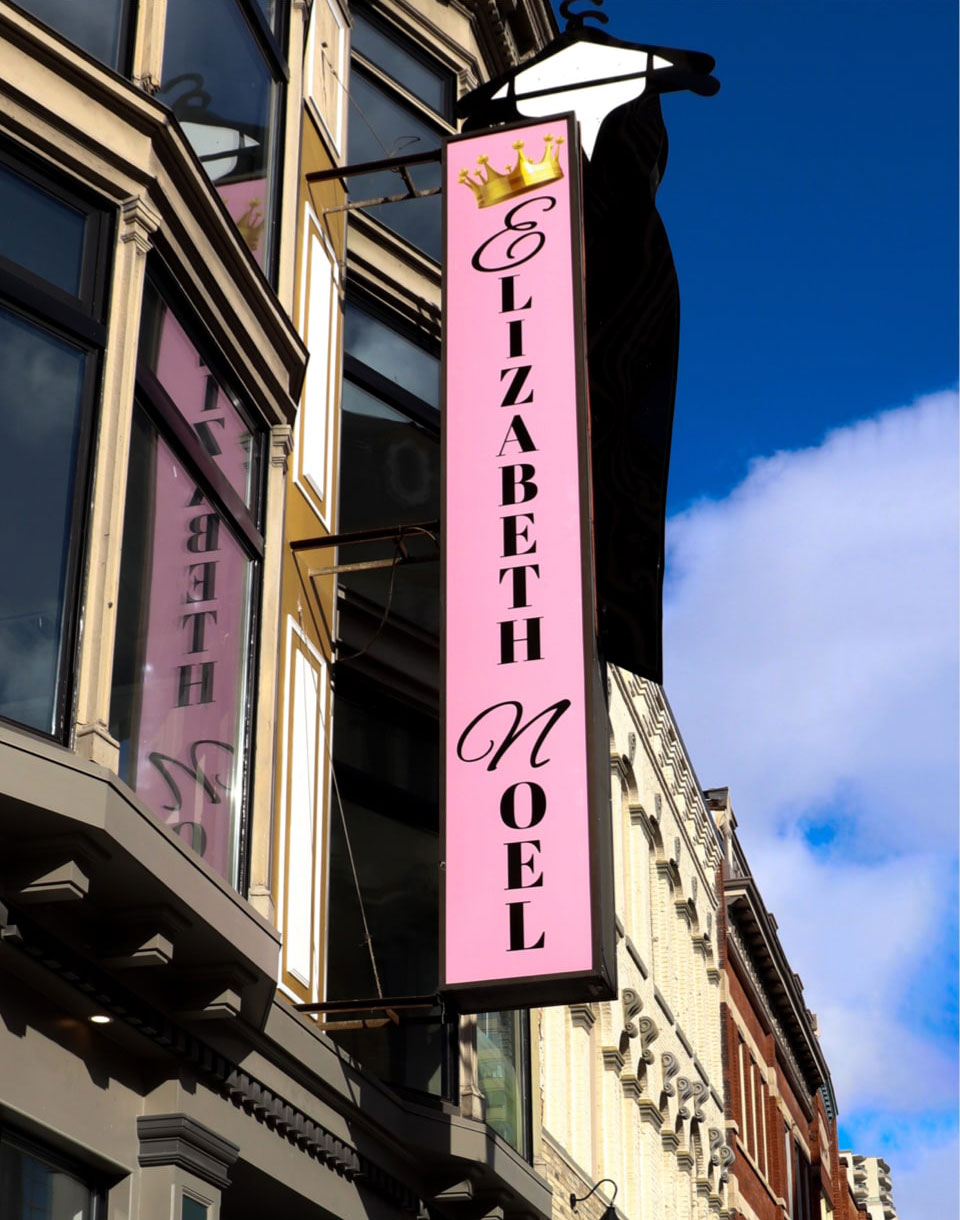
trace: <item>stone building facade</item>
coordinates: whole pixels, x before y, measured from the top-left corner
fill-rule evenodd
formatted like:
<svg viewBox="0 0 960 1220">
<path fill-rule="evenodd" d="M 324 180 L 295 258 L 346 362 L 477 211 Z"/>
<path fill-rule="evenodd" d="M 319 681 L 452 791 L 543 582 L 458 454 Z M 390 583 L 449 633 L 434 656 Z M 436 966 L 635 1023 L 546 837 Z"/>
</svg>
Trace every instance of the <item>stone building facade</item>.
<svg viewBox="0 0 960 1220">
<path fill-rule="evenodd" d="M 620 998 L 600 1004 L 543 1009 L 533 1017 L 540 1048 L 540 1097 L 543 1131 L 543 1168 L 554 1187 L 554 1217 L 571 1220 L 570 1195 L 583 1196 L 604 1177 L 617 1183 L 615 1205 L 627 1217 L 662 1215 L 686 1219 L 727 1215 L 727 1177 L 732 1154 L 726 1143 L 721 1046 L 720 896 L 717 885 L 721 846 L 674 718 L 660 688 L 611 666 L 609 672 L 611 785 Z M 613 1194 L 608 1184 L 586 1207 Z"/>
</svg>

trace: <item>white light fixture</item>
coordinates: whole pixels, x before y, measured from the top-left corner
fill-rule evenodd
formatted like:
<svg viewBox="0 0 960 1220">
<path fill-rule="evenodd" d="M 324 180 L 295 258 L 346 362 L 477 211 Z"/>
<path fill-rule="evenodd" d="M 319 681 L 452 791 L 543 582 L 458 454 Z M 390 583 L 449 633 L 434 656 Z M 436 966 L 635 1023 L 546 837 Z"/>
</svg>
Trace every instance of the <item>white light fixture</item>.
<svg viewBox="0 0 960 1220">
<path fill-rule="evenodd" d="M 97 1013 L 89 1017 L 90 1022 L 94 1024 L 103 1025 L 111 1023 L 113 1018 L 107 1014 Z"/>
</svg>

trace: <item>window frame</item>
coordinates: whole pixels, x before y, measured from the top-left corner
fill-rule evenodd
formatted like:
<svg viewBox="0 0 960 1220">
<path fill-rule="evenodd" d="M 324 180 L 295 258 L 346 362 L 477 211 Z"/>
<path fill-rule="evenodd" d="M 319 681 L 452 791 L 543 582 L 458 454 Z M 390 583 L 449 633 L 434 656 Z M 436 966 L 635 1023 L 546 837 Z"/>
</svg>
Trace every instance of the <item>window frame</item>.
<svg viewBox="0 0 960 1220">
<path fill-rule="evenodd" d="M 0 162 L 6 170 L 85 215 L 79 292 L 76 296 L 10 259 L 0 256 L 0 307 L 55 338 L 87 351 L 87 357 L 80 402 L 73 492 L 65 540 L 66 554 L 63 581 L 64 596 L 60 622 L 52 732 L 0 715 L 0 723 L 67 746 L 73 739 L 73 720 L 78 672 L 78 648 L 83 598 L 82 589 L 94 465 L 94 438 L 99 413 L 107 334 L 105 321 L 110 287 L 110 259 L 116 227 L 115 214 L 97 197 L 44 172 L 29 155 L 4 144 L 0 149 Z"/>
<path fill-rule="evenodd" d="M 286 129 L 288 120 L 288 97 L 290 78 L 289 60 L 285 50 L 289 34 L 289 0 L 278 0 L 277 31 L 273 29 L 255 0 L 224 0 L 231 5 L 250 33 L 251 44 L 260 55 L 276 90 L 273 102 L 271 120 L 276 124 L 272 136 L 269 166 L 272 170 L 273 197 L 270 203 L 271 230 L 264 251 L 262 265 L 257 264 L 260 271 L 274 289 L 278 281 L 284 186 Z M 161 97 L 165 87 L 164 68 L 162 64 L 159 70 L 161 75 L 159 91 L 155 99 L 165 106 L 171 117 L 178 123 L 171 104 Z M 200 161 L 204 175 L 224 212 L 228 214 L 226 204 L 219 194 L 218 185 L 208 174 Z M 199 161 L 199 155 L 184 132 L 183 138 Z M 240 239 L 254 261 L 257 257 L 240 235 Z M 231 223 L 239 235 L 240 231 L 231 217 Z"/>
<path fill-rule="evenodd" d="M 95 54 L 71 39 L 67 34 L 34 13 L 27 7 L 23 0 L 11 0 L 24 14 L 76 50 L 98 64 L 126 78 L 130 78 L 133 65 L 133 52 L 139 12 L 138 0 L 121 0 L 121 14 L 117 44 L 117 63 L 113 64 L 101 59 Z"/>
<path fill-rule="evenodd" d="M 19 1129 L 0 1122 L 0 1146 L 12 1147 L 70 1176 L 88 1189 L 91 1199 L 90 1220 L 107 1220 L 107 1195 L 108 1181 L 104 1174 L 94 1169 L 78 1158 L 61 1152 L 40 1141 L 25 1134 Z"/>
<path fill-rule="evenodd" d="M 249 891 L 251 863 L 249 848 L 251 803 L 253 792 L 253 761 L 256 749 L 256 716 L 258 681 L 259 638 L 262 622 L 265 544 L 263 529 L 266 505 L 269 428 L 267 420 L 255 412 L 252 398 L 235 368 L 226 360 L 194 306 L 164 261 L 154 251 L 145 277 L 182 327 L 218 383 L 241 395 L 246 402 L 235 404 L 258 445 L 258 475 L 253 503 L 248 507 L 197 436 L 139 350 L 137 354 L 135 404 L 156 429 L 159 436 L 198 484 L 251 564 L 247 607 L 248 639 L 243 654 L 245 681 L 241 712 L 243 728 L 238 742 L 242 791 L 236 809 L 236 875 L 223 879 L 243 897 Z"/>
<path fill-rule="evenodd" d="M 450 75 L 446 87 L 445 112 L 436 109 L 420 98 L 384 68 L 358 50 L 351 38 L 350 59 L 350 73 L 359 75 L 372 87 L 382 91 L 388 100 L 411 113 L 413 117 L 436 131 L 438 153 L 445 137 L 456 133 L 457 67 L 428 51 L 396 21 L 391 20 L 392 14 L 373 9 L 365 0 L 352 6 L 357 12 L 414 58 L 428 67 Z M 439 266 L 441 260 L 420 247 L 374 212 L 364 211 L 364 219 L 380 225 L 395 239 L 414 250 L 422 257 Z M 351 127 L 356 118 L 348 108 L 347 135 L 347 162 L 352 160 L 350 152 Z M 369 190 L 361 185 L 356 188 L 362 198 Z"/>
<path fill-rule="evenodd" d="M 376 10 L 363 0 L 353 5 L 354 17 L 358 15 L 386 37 L 396 43 L 404 52 L 430 70 L 436 70 L 438 77 L 448 73 L 447 79 L 440 82 L 445 95 L 443 109 L 437 109 L 419 96 L 356 46 L 355 35 L 351 40 L 351 55 L 357 57 L 359 65 L 394 92 L 400 100 L 404 100 L 452 130 L 456 128 L 455 108 L 457 97 L 456 69 L 443 62 L 439 57 L 430 53 L 398 24 L 381 11 Z"/>
</svg>

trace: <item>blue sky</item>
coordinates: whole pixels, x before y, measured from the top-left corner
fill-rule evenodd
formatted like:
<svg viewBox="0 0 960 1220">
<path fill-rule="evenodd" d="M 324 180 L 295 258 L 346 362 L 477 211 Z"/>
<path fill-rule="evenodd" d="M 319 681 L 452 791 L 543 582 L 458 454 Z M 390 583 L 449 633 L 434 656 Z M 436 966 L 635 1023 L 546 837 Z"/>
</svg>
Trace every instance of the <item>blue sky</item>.
<svg viewBox="0 0 960 1220">
<path fill-rule="evenodd" d="M 703 785 L 729 785 L 744 845 L 820 1028 L 839 1101 L 841 1145 L 889 1159 L 900 1220 L 934 1220 L 958 1213 L 957 1200 L 957 71 L 957 6 L 952 0 L 605 0 L 609 32 L 622 38 L 706 51 L 715 56 L 721 91 L 712 99 L 677 93 L 663 98 L 671 153 L 658 201 L 677 263 L 682 303 L 680 368 L 670 477 L 664 685 Z"/>
</svg>

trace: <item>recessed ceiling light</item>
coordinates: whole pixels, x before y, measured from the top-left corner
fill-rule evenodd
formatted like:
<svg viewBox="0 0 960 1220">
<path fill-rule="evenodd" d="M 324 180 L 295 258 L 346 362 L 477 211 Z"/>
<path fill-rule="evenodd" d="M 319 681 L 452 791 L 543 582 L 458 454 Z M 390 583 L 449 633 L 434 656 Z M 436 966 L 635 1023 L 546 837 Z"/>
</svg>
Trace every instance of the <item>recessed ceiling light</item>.
<svg viewBox="0 0 960 1220">
<path fill-rule="evenodd" d="M 98 1024 L 107 1024 L 112 1022 L 113 1018 L 107 1014 L 92 1014 L 89 1019 L 91 1023 Z"/>
</svg>

